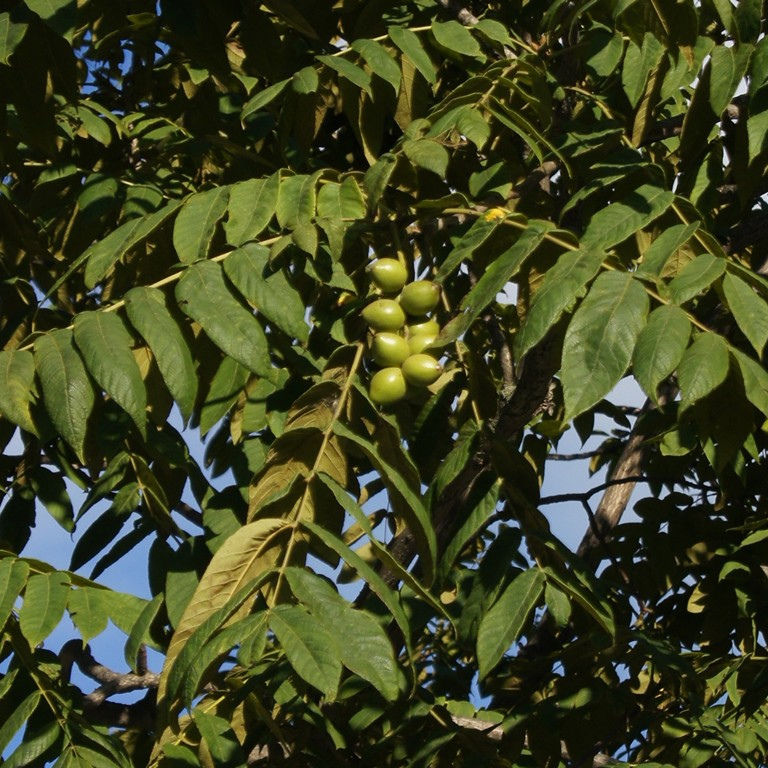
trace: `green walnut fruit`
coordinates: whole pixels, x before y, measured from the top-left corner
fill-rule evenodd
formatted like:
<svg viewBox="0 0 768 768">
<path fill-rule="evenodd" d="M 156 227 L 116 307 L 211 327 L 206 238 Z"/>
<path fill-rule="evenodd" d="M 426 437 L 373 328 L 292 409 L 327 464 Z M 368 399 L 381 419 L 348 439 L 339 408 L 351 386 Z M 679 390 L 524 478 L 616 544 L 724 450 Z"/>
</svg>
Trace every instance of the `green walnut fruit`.
<svg viewBox="0 0 768 768">
<path fill-rule="evenodd" d="M 427 354 L 420 353 L 409 356 L 402 365 L 401 369 L 406 381 L 411 384 L 418 386 L 427 386 L 433 383 L 438 379 L 442 372 L 442 366 L 435 358 Z"/>
<path fill-rule="evenodd" d="M 440 287 L 432 281 L 420 280 L 411 283 L 405 286 L 402 291 L 399 298 L 400 303 L 407 314 L 414 316 L 423 315 L 434 309 L 438 304 L 440 297 Z"/>
<path fill-rule="evenodd" d="M 408 347 L 411 355 L 415 355 L 423 352 L 434 343 L 437 337 L 435 334 L 417 334 L 409 336 L 408 341 Z"/>
<path fill-rule="evenodd" d="M 402 371 L 400 367 L 387 367 L 377 372 L 372 376 L 369 386 L 369 393 L 371 400 L 375 403 L 382 405 L 386 405 L 394 403 L 403 398 L 406 393 L 407 388 L 407 384 Z"/>
<path fill-rule="evenodd" d="M 400 366 L 411 353 L 409 342 L 401 336 L 394 333 L 384 332 L 375 335 L 371 344 L 371 357 L 377 364 L 383 367 Z"/>
<path fill-rule="evenodd" d="M 396 301 L 389 299 L 379 299 L 366 306 L 362 311 L 362 316 L 368 325 L 377 331 L 394 331 L 399 329 L 405 324 L 405 315 L 402 308 Z"/>
<path fill-rule="evenodd" d="M 407 328 L 409 337 L 412 337 L 420 335 L 437 336 L 440 331 L 440 325 L 433 319 L 425 319 L 418 322 L 408 324 Z"/>
<path fill-rule="evenodd" d="M 408 273 L 406 267 L 402 263 L 395 259 L 387 258 L 380 258 L 369 269 L 371 277 L 376 285 L 382 292 L 389 293 L 394 293 L 400 291 L 406 283 L 408 278 Z"/>
</svg>

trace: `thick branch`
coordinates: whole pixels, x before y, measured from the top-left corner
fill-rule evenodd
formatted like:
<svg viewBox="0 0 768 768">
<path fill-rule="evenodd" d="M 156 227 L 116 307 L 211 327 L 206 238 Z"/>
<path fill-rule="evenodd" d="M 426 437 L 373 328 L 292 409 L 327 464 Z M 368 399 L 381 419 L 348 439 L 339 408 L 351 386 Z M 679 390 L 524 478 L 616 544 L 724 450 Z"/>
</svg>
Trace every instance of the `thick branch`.
<svg viewBox="0 0 768 768">
<path fill-rule="evenodd" d="M 59 655 L 61 661 L 62 677 L 68 681 L 73 662 L 83 674 L 101 684 L 98 688 L 83 696 L 83 706 L 87 709 L 92 709 L 107 703 L 105 700 L 117 693 L 157 688 L 161 676 L 149 671 L 139 675 L 132 672 L 120 673 L 113 670 L 96 661 L 91 653 L 91 649 L 80 640 L 70 640 L 63 645 Z"/>
</svg>

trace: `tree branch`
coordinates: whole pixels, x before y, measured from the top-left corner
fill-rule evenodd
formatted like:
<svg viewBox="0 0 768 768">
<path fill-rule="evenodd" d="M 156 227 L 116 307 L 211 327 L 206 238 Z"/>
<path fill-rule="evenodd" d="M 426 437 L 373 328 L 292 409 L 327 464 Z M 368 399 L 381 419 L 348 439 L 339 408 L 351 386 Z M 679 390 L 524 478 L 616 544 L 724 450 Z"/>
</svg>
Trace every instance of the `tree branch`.
<svg viewBox="0 0 768 768">
<path fill-rule="evenodd" d="M 477 24 L 479 20 L 474 14 L 460 3 L 455 0 L 438 0 L 439 4 L 445 9 L 451 12 L 462 25 L 467 26 L 473 26 Z"/>
</svg>

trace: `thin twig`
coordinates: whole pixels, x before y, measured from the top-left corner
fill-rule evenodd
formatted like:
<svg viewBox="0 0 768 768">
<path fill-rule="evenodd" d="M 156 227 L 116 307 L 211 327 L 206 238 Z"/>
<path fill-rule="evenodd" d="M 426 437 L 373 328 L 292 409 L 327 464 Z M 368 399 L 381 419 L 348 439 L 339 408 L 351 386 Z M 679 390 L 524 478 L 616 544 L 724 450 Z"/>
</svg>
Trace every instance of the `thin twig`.
<svg viewBox="0 0 768 768">
<path fill-rule="evenodd" d="M 631 483 L 645 482 L 650 479 L 644 475 L 632 475 L 607 481 L 586 491 L 577 493 L 567 493 L 542 497 L 538 502 L 539 506 L 573 501 L 581 503 L 589 500 L 592 496 L 605 490 L 613 486 Z"/>
</svg>

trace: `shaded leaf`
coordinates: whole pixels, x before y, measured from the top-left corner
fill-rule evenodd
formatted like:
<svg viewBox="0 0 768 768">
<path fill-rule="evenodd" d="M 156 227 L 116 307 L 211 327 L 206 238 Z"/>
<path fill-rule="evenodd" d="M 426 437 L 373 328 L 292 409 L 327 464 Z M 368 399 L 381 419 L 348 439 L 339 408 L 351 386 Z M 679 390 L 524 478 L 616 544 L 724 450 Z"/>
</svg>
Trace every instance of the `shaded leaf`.
<svg viewBox="0 0 768 768">
<path fill-rule="evenodd" d="M 533 568 L 516 576 L 489 611 L 483 616 L 478 630 L 477 643 L 478 673 L 481 680 L 495 667 L 512 644 L 518 639 L 524 628 L 531 612 L 537 604 L 544 589 L 544 573 L 537 568 Z"/>
<path fill-rule="evenodd" d="M 762 355 L 763 349 L 768 338 L 768 306 L 765 300 L 760 298 L 748 283 L 731 274 L 727 273 L 723 281 L 723 290 L 730 309 L 740 328 L 757 352 L 758 356 Z"/>
<path fill-rule="evenodd" d="M 722 337 L 711 331 L 697 334 L 692 344 L 687 350 L 678 367 L 678 377 L 681 393 L 680 409 L 684 410 L 707 395 L 726 380 L 729 368 L 728 346 Z"/>
<path fill-rule="evenodd" d="M 197 377 L 190 349 L 177 322 L 167 309 L 165 296 L 159 289 L 147 287 L 138 287 L 129 291 L 125 296 L 126 312 L 131 323 L 149 344 L 165 383 L 185 418 L 189 417 L 193 409 L 197 392 Z"/>
<path fill-rule="evenodd" d="M 643 328 L 638 337 L 633 356 L 633 371 L 638 382 L 649 397 L 657 401 L 657 386 L 677 368 L 688 344 L 691 332 L 691 325 L 684 311 L 674 305 L 666 305 L 657 308 L 649 316 L 647 325 Z"/>
<path fill-rule="evenodd" d="M 227 354 L 250 370 L 270 380 L 274 375 L 270 362 L 267 340 L 259 322 L 233 295 L 226 282 L 220 264 L 210 261 L 201 261 L 190 266 L 181 278 L 176 288 L 176 297 L 182 310 L 199 323 L 213 342 Z"/>
<path fill-rule="evenodd" d="M 566 408 L 566 418 L 573 418 L 598 402 L 617 384 L 628 368 L 638 335 L 645 321 L 649 305 L 647 294 L 641 284 L 629 273 L 607 272 L 598 277 L 587 296 L 574 315 L 568 327 L 563 348 L 561 377 Z"/>
<path fill-rule="evenodd" d="M 276 211 L 280 178 L 276 173 L 268 177 L 259 179 L 252 179 L 233 185 L 230 192 L 228 203 L 228 218 L 224 225 L 227 242 L 236 247 L 255 238 L 265 230 Z"/>
<path fill-rule="evenodd" d="M 173 244 L 180 261 L 189 264 L 198 260 L 207 258 L 210 245 L 218 223 L 226 211 L 229 198 L 229 187 L 218 187 L 191 196 L 186 200 L 175 221 L 173 233 Z"/>
<path fill-rule="evenodd" d="M 37 339 L 34 348 L 36 368 L 42 385 L 44 403 L 58 432 L 69 443 L 81 460 L 83 459 L 87 422 L 95 404 L 95 393 L 93 385 L 82 359 L 75 347 L 72 331 L 63 329 L 49 332 Z"/>
<path fill-rule="evenodd" d="M 12 351 L 0 351 L 0 411 L 6 418 L 26 431 L 33 434 L 37 432 L 30 411 L 34 382 L 35 367 L 32 353 L 28 351 Z"/>
<path fill-rule="evenodd" d="M 75 317 L 74 328 L 74 339 L 81 352 L 89 371 L 97 382 L 131 417 L 141 433 L 145 435 L 146 425 L 146 391 L 139 368 L 131 350 L 133 340 L 117 314 L 98 311 L 81 312 Z"/>
</svg>

